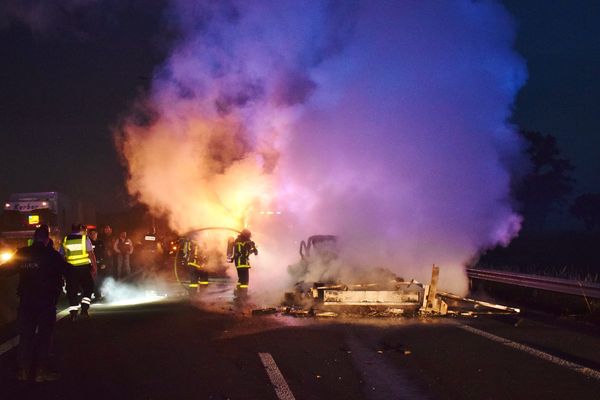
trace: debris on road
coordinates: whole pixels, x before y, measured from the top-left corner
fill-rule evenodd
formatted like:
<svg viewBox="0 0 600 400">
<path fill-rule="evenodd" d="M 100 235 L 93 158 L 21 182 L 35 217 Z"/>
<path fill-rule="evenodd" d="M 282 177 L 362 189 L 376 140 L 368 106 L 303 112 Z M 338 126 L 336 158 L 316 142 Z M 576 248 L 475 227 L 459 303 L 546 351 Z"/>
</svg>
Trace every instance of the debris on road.
<svg viewBox="0 0 600 400">
<path fill-rule="evenodd" d="M 283 314 L 292 316 L 297 317 L 308 317 L 313 315 L 313 313 L 312 309 L 310 310 L 306 310 L 301 308 L 293 307 L 286 307 L 284 310 Z"/>
<path fill-rule="evenodd" d="M 333 312 L 317 312 L 316 314 L 315 312 L 315 317 L 323 317 L 327 318 L 336 317 L 340 314 Z"/>
<path fill-rule="evenodd" d="M 253 316 L 268 315 L 276 314 L 278 312 L 277 308 L 271 307 L 267 307 L 269 308 L 256 309 L 252 310 L 252 314 Z"/>
<path fill-rule="evenodd" d="M 449 293 L 444 292 L 440 292 L 438 296 L 450 299 L 457 300 L 461 302 L 470 303 L 474 304 L 474 308 L 484 307 L 501 311 L 505 311 L 512 314 L 512 313 L 516 314 L 520 313 L 520 309 L 506 306 L 473 299 L 462 297 Z"/>
<path fill-rule="evenodd" d="M 434 265 L 432 269 L 432 277 L 429 285 L 418 282 L 414 280 L 406 281 L 400 278 L 377 283 L 344 284 L 315 282 L 311 286 L 303 282 L 296 284 L 294 291 L 285 293 L 283 314 L 298 317 L 336 317 L 342 314 L 350 316 L 373 317 L 437 316 L 461 316 L 476 317 L 481 314 L 520 314 L 520 309 L 468 298 L 445 292 L 438 291 L 439 267 Z"/>
</svg>

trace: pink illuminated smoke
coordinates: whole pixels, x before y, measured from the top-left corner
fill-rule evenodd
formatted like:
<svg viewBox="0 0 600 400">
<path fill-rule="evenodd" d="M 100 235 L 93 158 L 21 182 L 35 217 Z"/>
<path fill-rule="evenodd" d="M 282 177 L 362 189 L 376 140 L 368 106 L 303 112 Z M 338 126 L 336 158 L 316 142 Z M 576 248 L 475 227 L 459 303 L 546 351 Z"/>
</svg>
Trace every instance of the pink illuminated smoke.
<svg viewBox="0 0 600 400">
<path fill-rule="evenodd" d="M 156 71 L 152 92 L 124 123 L 117 139 L 130 173 L 128 190 L 157 213 L 168 215 L 172 226 L 181 232 L 218 223 L 239 227 L 249 222 L 261 251 L 254 269 L 254 281 L 287 284 L 286 266 L 297 260 L 297 243 L 311 234 L 337 234 L 343 242 L 342 271 L 383 266 L 405 277 L 426 281 L 433 263 L 441 266 L 441 285 L 461 293 L 467 288 L 462 265 L 481 249 L 509 241 L 519 231 L 520 219 L 511 206 L 508 166 L 519 156 L 519 144 L 513 128 L 507 123 L 515 96 L 526 76 L 523 60 L 513 51 L 514 25 L 508 13 L 495 1 L 253 1 L 201 2 L 172 0 L 168 15 L 182 37 L 165 64 Z M 282 212 L 281 216 L 261 219 L 255 216 L 269 207 Z"/>
</svg>

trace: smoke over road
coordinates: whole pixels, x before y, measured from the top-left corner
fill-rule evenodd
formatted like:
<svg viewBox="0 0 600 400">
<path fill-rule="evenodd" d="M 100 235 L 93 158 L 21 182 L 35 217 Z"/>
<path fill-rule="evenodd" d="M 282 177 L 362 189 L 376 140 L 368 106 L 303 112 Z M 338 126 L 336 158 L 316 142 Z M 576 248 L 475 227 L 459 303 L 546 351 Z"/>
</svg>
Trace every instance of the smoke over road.
<svg viewBox="0 0 600 400">
<path fill-rule="evenodd" d="M 181 232 L 205 226 L 251 227 L 260 250 L 253 272 L 255 281 L 272 284 L 285 279 L 286 266 L 296 261 L 298 241 L 314 233 L 337 234 L 342 238 L 344 266 L 353 267 L 386 267 L 406 277 L 426 280 L 432 263 L 441 265 L 441 285 L 459 293 L 467 288 L 462 265 L 482 248 L 509 241 L 519 230 L 520 218 L 512 209 L 509 194 L 509 168 L 519 156 L 519 142 L 508 121 L 514 97 L 526 78 L 524 63 L 512 49 L 514 29 L 510 15 L 495 1 L 396 2 L 310 1 L 258 1 L 196 2 L 172 0 L 167 16 L 181 36 L 166 63 L 156 70 L 151 93 L 138 102 L 115 136 L 129 172 L 128 191 L 156 213 L 167 215 L 173 228 Z M 281 211 L 282 215 L 259 214 L 265 210 Z"/>
</svg>

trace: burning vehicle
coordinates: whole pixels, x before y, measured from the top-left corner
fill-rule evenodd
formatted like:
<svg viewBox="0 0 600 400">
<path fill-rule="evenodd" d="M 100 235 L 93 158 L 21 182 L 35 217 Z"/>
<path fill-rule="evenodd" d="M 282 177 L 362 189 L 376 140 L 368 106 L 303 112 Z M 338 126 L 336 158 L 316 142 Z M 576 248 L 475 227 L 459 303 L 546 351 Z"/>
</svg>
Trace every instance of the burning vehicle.
<svg viewBox="0 0 600 400">
<path fill-rule="evenodd" d="M 343 283 L 333 279 L 315 282 L 298 281 L 294 286 L 295 290 L 285 293 L 283 313 L 295 316 L 333 317 L 341 313 L 377 316 L 457 315 L 474 315 L 484 313 L 520 313 L 519 309 L 467 298 L 438 290 L 438 285 L 440 268 L 434 264 L 432 269 L 431 282 L 427 284 L 412 280 L 408 281 L 383 268 L 369 274 L 371 281 L 358 280 L 350 283 Z M 325 269 L 334 264 L 338 257 L 340 249 L 337 237 L 332 235 L 315 235 L 301 242 L 299 251 L 301 259 L 297 264 L 287 267 L 292 275 L 305 277 L 310 275 L 311 268 L 316 265 Z"/>
<path fill-rule="evenodd" d="M 519 314 L 519 309 L 464 297 L 439 290 L 438 286 L 440 267 L 435 264 L 432 268 L 431 279 L 428 284 L 413 279 L 407 280 L 384 268 L 371 268 L 348 275 L 340 274 L 344 267 L 340 255 L 343 246 L 336 235 L 311 235 L 299 243 L 299 261 L 287 267 L 290 276 L 296 278 L 289 291 L 284 293 L 281 305 L 254 309 L 252 315 L 264 315 L 278 313 L 298 317 L 335 317 L 341 314 L 380 317 L 401 317 L 458 315 L 469 316 L 494 313 Z M 208 227 L 192 231 L 178 239 L 174 246 L 174 274 L 178 281 L 187 288 L 203 283 L 208 284 L 209 276 L 211 280 L 227 278 L 228 261 L 231 257 L 232 245 L 231 232 L 239 232 L 233 228 Z M 192 269 L 197 262 L 198 269 Z"/>
</svg>

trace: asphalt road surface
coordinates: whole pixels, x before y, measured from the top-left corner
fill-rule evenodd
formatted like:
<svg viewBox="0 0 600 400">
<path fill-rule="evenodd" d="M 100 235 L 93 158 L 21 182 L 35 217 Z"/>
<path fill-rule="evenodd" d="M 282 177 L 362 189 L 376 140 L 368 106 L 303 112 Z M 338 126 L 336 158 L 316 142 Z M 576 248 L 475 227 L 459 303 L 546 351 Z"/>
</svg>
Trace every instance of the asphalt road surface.
<svg viewBox="0 0 600 400">
<path fill-rule="evenodd" d="M 93 307 L 91 320 L 74 323 L 62 318 L 56 325 L 53 364 L 62 374 L 60 381 L 38 384 L 14 380 L 15 349 L 0 354 L 0 399 L 387 399 L 600 399 L 600 336 L 596 328 L 528 317 L 488 316 L 475 318 L 387 319 L 337 317 L 329 319 L 297 318 L 281 315 L 251 316 L 252 305 L 233 304 L 230 284 L 213 284 L 204 296 L 192 298 L 178 293 L 138 304 L 100 305 Z"/>
</svg>

